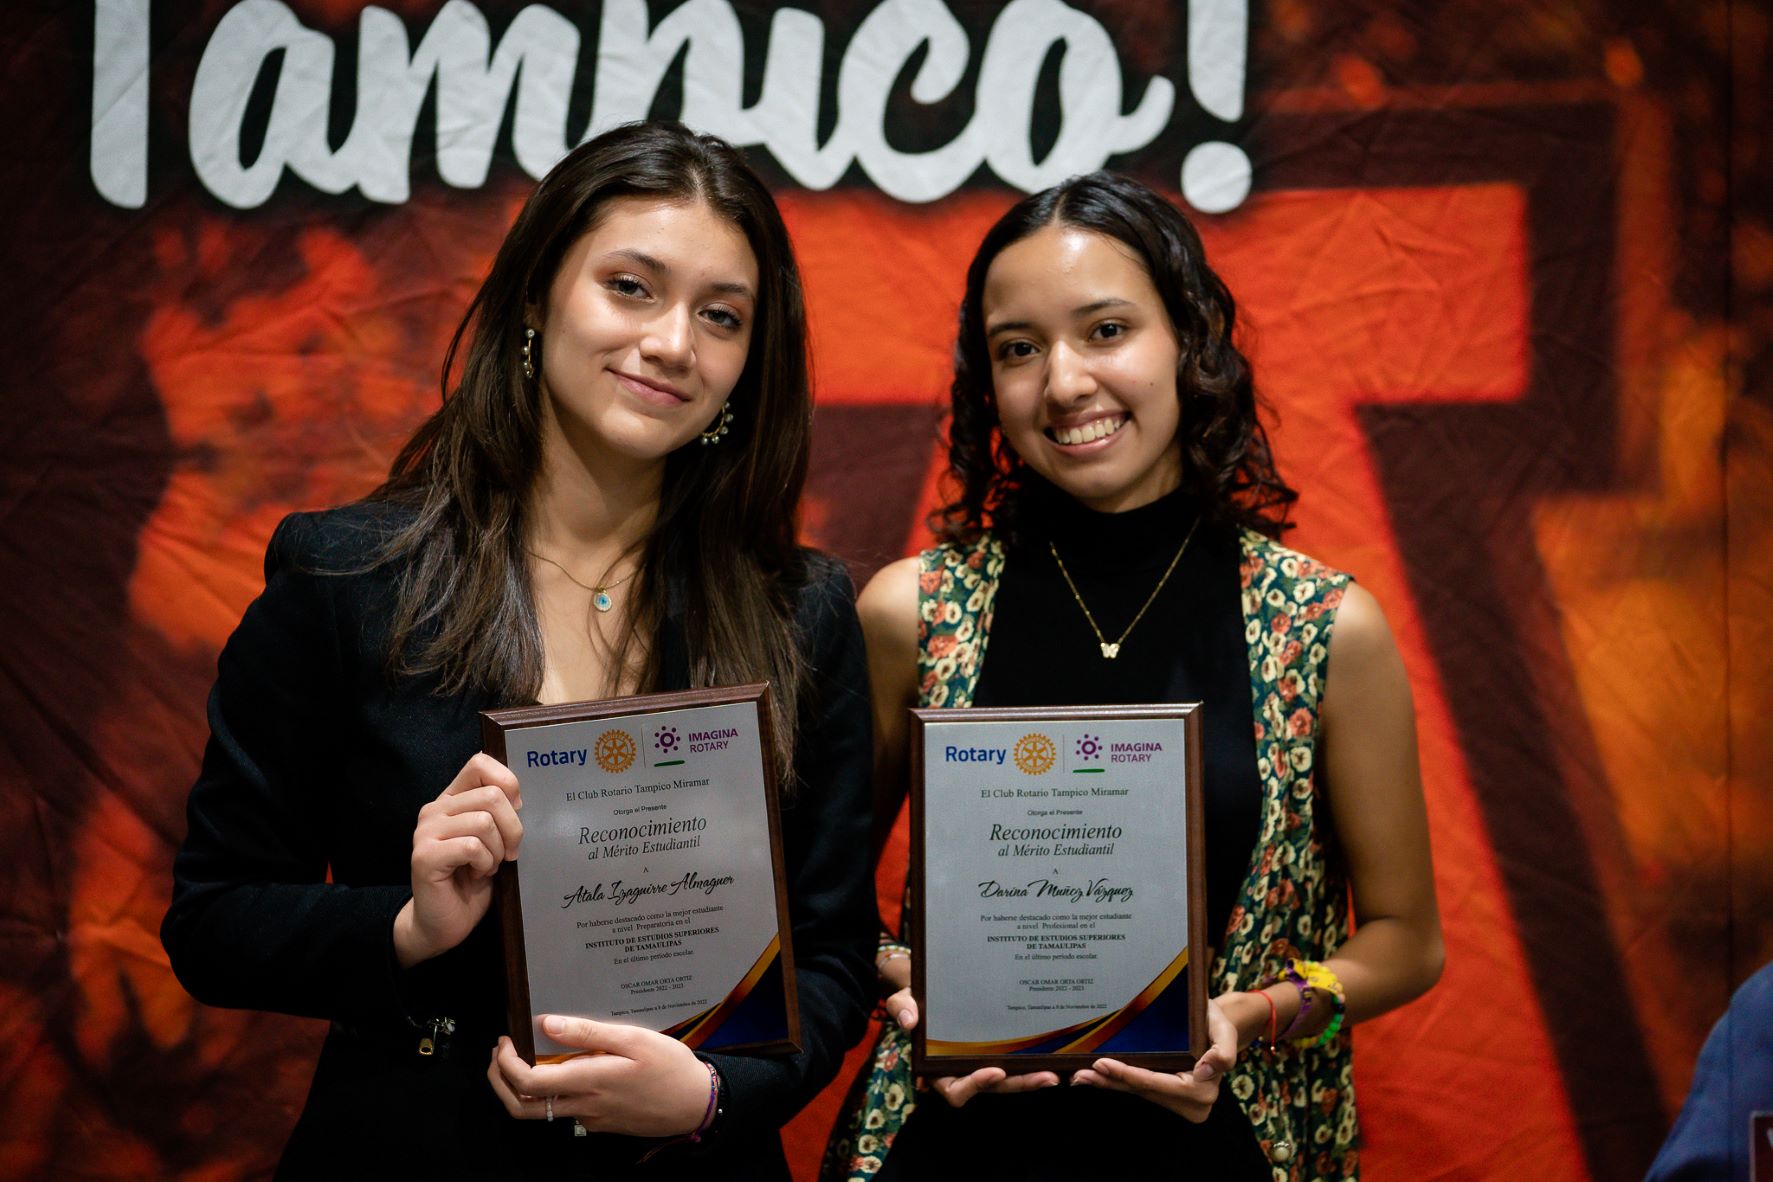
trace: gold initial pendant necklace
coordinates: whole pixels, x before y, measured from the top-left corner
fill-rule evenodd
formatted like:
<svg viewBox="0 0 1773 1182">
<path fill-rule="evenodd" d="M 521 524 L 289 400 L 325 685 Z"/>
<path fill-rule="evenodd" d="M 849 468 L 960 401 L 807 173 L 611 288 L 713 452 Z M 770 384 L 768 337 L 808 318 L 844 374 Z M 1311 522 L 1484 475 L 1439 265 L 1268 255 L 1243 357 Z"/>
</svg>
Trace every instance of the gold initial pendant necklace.
<svg viewBox="0 0 1773 1182">
<path fill-rule="evenodd" d="M 557 568 L 574 584 L 592 593 L 592 604 L 599 613 L 609 613 L 613 607 L 613 599 L 608 592 L 625 582 L 638 571 L 638 567 L 621 578 L 610 582 L 594 585 L 587 584 L 576 578 L 571 571 L 557 561 L 532 550 L 525 550 L 534 558 Z"/>
<path fill-rule="evenodd" d="M 1108 660 L 1117 658 L 1122 646 L 1169 580 L 1199 525 L 1201 519 L 1197 516 L 1167 568 L 1142 606 L 1117 639 L 1111 642 L 1106 639 L 1066 568 L 1054 543 L 1049 539 L 1049 549 L 1064 580 L 1099 643 L 1102 657 Z"/>
</svg>

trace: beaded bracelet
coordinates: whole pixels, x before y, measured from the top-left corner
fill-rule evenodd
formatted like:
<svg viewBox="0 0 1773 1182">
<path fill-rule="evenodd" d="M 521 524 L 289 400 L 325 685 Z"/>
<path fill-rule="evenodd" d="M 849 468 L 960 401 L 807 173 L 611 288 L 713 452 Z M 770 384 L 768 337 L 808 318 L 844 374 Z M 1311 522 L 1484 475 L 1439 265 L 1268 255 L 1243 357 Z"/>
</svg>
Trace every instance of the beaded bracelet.
<svg viewBox="0 0 1773 1182">
<path fill-rule="evenodd" d="M 895 959 L 911 959 L 911 949 L 906 945 L 895 940 L 883 932 L 878 946 L 875 960 L 878 994 L 883 998 L 897 992 L 900 988 L 897 983 L 885 976 L 885 966 Z M 896 1016 L 887 1013 L 883 1004 L 875 1008 L 873 1016 L 877 1021 L 896 1022 Z"/>
<path fill-rule="evenodd" d="M 875 960 L 875 966 L 878 973 L 887 962 L 896 959 L 909 959 L 911 955 L 910 947 L 896 941 L 882 939 L 879 943 Z"/>
<path fill-rule="evenodd" d="M 1328 1026 L 1309 1044 L 1315 1047 L 1321 1047 L 1333 1039 L 1339 1032 L 1344 1023 L 1344 1010 L 1338 1009 Z"/>
</svg>

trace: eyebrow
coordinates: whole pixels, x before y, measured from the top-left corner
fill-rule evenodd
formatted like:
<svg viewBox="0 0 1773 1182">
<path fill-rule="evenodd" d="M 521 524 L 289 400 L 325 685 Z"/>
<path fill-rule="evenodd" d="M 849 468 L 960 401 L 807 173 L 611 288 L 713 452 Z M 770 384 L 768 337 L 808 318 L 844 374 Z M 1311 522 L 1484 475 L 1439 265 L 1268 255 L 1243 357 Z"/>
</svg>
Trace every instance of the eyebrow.
<svg viewBox="0 0 1773 1182">
<path fill-rule="evenodd" d="M 610 252 L 607 257 L 625 259 L 663 276 L 669 276 L 672 268 L 663 260 L 639 250 L 630 248 L 621 248 Z M 755 296 L 749 285 L 736 281 L 722 281 L 710 284 L 710 289 L 716 293 L 742 296 L 749 299 Z"/>
<path fill-rule="evenodd" d="M 1086 317 L 1095 313 L 1112 308 L 1133 306 L 1133 301 L 1117 297 L 1106 297 L 1074 308 L 1071 313 L 1073 319 Z M 1023 320 L 1002 322 L 988 327 L 985 336 L 990 337 L 1006 331 L 1022 331 L 1034 327 L 1032 322 Z"/>
</svg>

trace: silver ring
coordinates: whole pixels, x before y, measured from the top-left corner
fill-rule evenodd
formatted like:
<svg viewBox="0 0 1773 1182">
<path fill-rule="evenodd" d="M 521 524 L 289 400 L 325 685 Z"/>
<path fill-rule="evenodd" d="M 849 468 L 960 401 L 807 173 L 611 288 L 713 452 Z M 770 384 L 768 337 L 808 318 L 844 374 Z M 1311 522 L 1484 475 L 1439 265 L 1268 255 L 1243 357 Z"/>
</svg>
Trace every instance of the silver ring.
<svg viewBox="0 0 1773 1182">
<path fill-rule="evenodd" d="M 555 1097 L 551 1095 L 545 1098 L 545 1118 L 548 1122 L 552 1122 L 555 1118 L 553 1107 Z"/>
</svg>

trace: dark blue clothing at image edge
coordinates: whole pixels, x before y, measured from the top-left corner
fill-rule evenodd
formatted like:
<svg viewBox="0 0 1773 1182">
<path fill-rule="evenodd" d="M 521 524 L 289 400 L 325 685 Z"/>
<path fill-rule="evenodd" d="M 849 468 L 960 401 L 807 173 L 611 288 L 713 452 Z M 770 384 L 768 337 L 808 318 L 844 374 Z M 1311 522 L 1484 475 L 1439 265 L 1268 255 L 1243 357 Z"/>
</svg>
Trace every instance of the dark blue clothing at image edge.
<svg viewBox="0 0 1773 1182">
<path fill-rule="evenodd" d="M 1202 522 L 1163 588 L 1113 659 L 1109 661 L 1052 556 L 1051 543 L 1106 640 L 1118 638 L 1159 583 L 1196 517 L 1195 505 L 1180 491 L 1127 513 L 1098 514 L 1049 486 L 1037 483 L 1019 519 L 1030 524 L 1008 549 L 973 704 L 979 707 L 1201 702 L 1203 726 L 1205 866 L 1209 943 L 1218 944 L 1259 837 L 1261 797 L 1253 733 L 1253 705 L 1240 583 L 1240 540 L 1234 528 Z M 1246 1119 L 1226 1088 L 1207 1123 L 1197 1125 L 1133 1095 L 1063 1085 L 1030 1094 L 978 1096 L 958 1111 L 927 1093 L 886 1157 L 881 1182 L 998 1177 L 1026 1182 L 1105 1178 L 1271 1179 L 1271 1172 Z"/>
<path fill-rule="evenodd" d="M 397 570 L 370 563 L 401 510 L 363 505 L 285 519 L 266 557 L 266 586 L 222 651 L 209 707 L 211 736 L 188 808 L 189 834 L 174 863 L 174 899 L 161 933 L 179 979 L 203 1003 L 321 1018 L 331 1023 L 307 1101 L 277 1173 L 282 1178 L 375 1176 L 449 1178 L 593 1177 L 787 1179 L 778 1128 L 830 1079 L 864 1027 L 873 985 L 874 902 L 867 858 L 871 732 L 862 641 L 847 574 L 816 554 L 794 596 L 799 639 L 811 674 L 796 741 L 799 784 L 781 813 L 803 1039 L 801 1053 L 777 1058 L 711 1055 L 731 1093 L 719 1135 L 633 1164 L 652 1143 L 622 1136 L 574 1137 L 571 1121 L 516 1121 L 502 1109 L 485 1077 L 492 1046 L 507 1028 L 500 935 L 490 914 L 460 947 L 404 972 L 396 966 L 392 920 L 410 896 L 410 851 L 418 810 L 444 789 L 480 745 L 479 710 L 505 705 L 474 693 L 439 695 L 433 679 L 390 675 L 386 656 Z M 459 1022 L 447 1056 L 418 1057 L 413 1020 L 446 1015 Z M 687 688 L 689 666 L 676 616 L 661 629 L 665 689 Z"/>
<path fill-rule="evenodd" d="M 1738 989 L 1726 1011 L 1713 1028 L 1700 1052 L 1691 1086 L 1680 1113 L 1647 1176 L 1646 1182 L 1749 1182 L 1753 1149 L 1773 1160 L 1773 1143 L 1752 1144 L 1752 1114 L 1773 1111 L 1773 966 L 1762 967 Z"/>
</svg>

